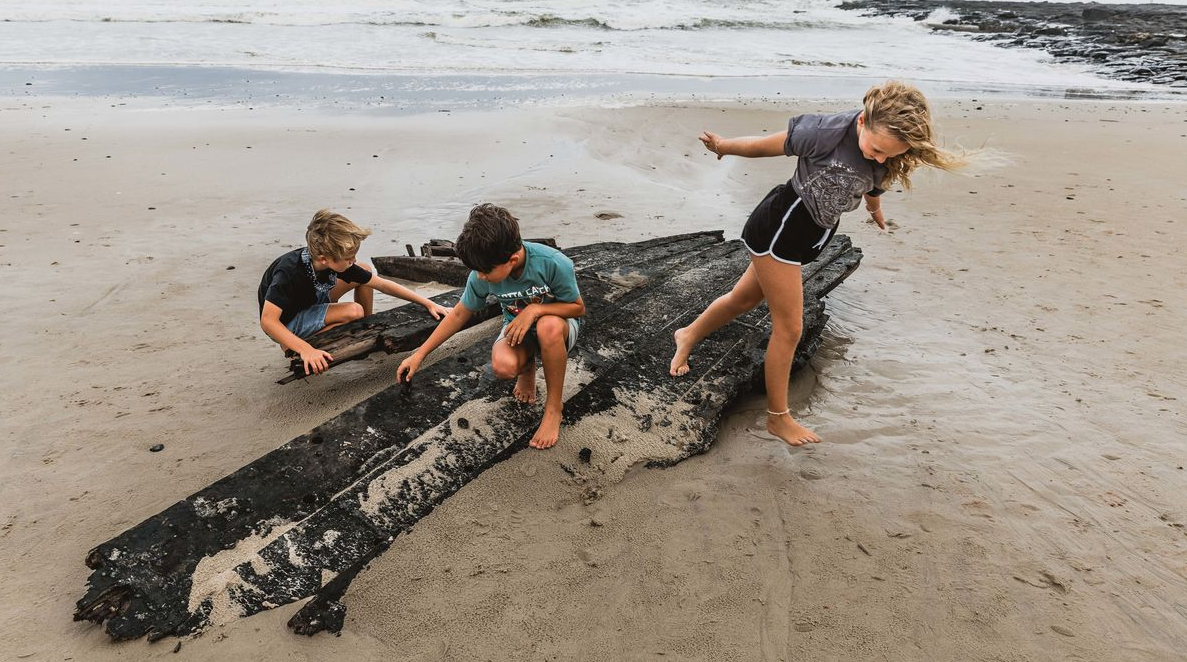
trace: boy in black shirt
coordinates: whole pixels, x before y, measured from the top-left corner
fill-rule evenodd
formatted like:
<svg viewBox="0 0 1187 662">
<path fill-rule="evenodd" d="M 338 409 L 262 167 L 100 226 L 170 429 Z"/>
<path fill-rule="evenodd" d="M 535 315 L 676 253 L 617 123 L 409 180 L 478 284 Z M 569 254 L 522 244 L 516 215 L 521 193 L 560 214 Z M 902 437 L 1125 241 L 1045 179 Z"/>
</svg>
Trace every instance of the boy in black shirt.
<svg viewBox="0 0 1187 662">
<path fill-rule="evenodd" d="M 300 355 L 304 363 L 306 374 L 324 372 L 332 358 L 329 353 L 312 347 L 304 338 L 336 326 L 359 319 L 372 313 L 374 290 L 423 305 L 434 319 L 439 319 L 450 311 L 400 285 L 373 274 L 369 265 L 356 263 L 356 256 L 361 243 L 371 233 L 338 214 L 324 209 L 317 212 L 308 227 L 306 235 L 307 247 L 290 251 L 277 258 L 264 273 L 259 288 L 260 324 L 265 333 L 283 347 Z M 354 290 L 354 302 L 338 302 L 342 295 Z"/>
</svg>

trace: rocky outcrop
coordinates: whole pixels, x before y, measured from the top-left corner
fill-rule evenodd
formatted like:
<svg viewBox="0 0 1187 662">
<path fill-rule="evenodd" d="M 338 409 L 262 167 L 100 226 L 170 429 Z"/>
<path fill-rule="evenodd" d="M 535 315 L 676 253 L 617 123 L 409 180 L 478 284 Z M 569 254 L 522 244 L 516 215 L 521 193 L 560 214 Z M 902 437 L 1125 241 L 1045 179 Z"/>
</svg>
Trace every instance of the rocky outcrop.
<svg viewBox="0 0 1187 662">
<path fill-rule="evenodd" d="M 1130 81 L 1146 82 L 1175 87 L 1187 87 L 1187 6 L 1147 4 L 1117 5 L 1090 3 L 1004 2 L 972 0 L 851 0 L 842 4 L 841 8 L 881 15 L 906 15 L 923 22 L 938 8 L 947 8 L 960 17 L 932 25 L 933 29 L 968 33 L 972 39 L 992 42 L 1004 46 L 1042 49 L 1060 59 L 1089 63 L 1108 77 Z"/>
</svg>

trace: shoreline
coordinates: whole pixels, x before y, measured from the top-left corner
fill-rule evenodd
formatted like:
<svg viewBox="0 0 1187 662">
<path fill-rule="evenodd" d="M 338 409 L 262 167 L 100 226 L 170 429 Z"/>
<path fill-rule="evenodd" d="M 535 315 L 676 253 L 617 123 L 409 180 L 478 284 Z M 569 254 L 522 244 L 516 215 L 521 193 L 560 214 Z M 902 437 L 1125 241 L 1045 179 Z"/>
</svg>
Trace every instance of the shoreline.
<svg viewBox="0 0 1187 662">
<path fill-rule="evenodd" d="M 645 105 L 651 103 L 752 103 L 856 98 L 882 79 L 860 76 L 705 77 L 645 74 L 534 75 L 530 74 L 483 75 L 453 74 L 434 76 L 380 72 L 310 72 L 201 66 L 48 65 L 28 67 L 0 66 L 0 96 L 9 100 L 46 97 L 119 98 L 122 103 L 190 107 L 213 106 L 322 108 L 331 111 L 360 110 L 389 116 L 451 110 L 475 110 L 521 106 L 568 107 Z M 970 98 L 1006 101 L 1077 99 L 1151 103 L 1187 103 L 1187 91 L 1167 88 L 1128 88 L 1103 79 L 1100 87 L 1026 85 L 979 85 L 961 82 L 914 80 L 930 98 L 953 100 Z"/>
</svg>

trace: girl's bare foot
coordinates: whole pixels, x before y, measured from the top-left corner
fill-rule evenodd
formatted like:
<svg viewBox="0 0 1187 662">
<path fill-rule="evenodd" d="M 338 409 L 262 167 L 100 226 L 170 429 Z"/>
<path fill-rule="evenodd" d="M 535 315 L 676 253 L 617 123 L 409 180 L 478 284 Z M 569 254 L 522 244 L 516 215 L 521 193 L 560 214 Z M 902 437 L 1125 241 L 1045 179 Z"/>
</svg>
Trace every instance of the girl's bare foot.
<svg viewBox="0 0 1187 662">
<path fill-rule="evenodd" d="M 799 424 L 790 416 L 789 412 L 772 413 L 768 410 L 767 430 L 791 446 L 800 446 L 806 443 L 818 443 L 822 440 L 813 432 Z"/>
<path fill-rule="evenodd" d="M 691 336 L 687 327 L 678 329 L 674 333 L 674 338 L 676 346 L 676 350 L 670 365 L 670 375 L 674 377 L 682 376 L 689 371 L 688 359 L 692 350 L 695 346 L 696 342 Z"/>
<path fill-rule="evenodd" d="M 535 403 L 537 398 L 536 391 L 536 370 L 534 365 L 519 374 L 516 381 L 513 392 L 515 399 L 523 403 L 530 404 Z"/>
</svg>

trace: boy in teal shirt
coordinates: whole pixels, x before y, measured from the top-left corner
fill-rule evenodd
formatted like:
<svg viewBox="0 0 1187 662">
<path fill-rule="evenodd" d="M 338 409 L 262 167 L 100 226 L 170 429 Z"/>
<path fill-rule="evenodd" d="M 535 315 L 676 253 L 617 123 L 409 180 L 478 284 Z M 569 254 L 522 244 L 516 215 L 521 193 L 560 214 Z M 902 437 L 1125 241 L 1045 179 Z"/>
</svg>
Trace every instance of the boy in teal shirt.
<svg viewBox="0 0 1187 662">
<path fill-rule="evenodd" d="M 410 381 L 426 357 L 441 344 L 464 327 L 474 312 L 484 308 L 487 295 L 495 295 L 502 309 L 503 327 L 492 348 L 492 369 L 499 379 L 515 379 L 514 396 L 523 403 L 536 402 L 536 353 L 540 355 L 544 370 L 546 395 L 543 418 L 529 445 L 539 449 L 549 448 L 558 441 L 562 414 L 562 394 L 568 353 L 575 346 L 585 308 L 578 289 L 572 261 L 558 250 L 539 244 L 522 241 L 517 220 L 504 208 L 484 203 L 474 208 L 455 245 L 459 258 L 472 270 L 460 301 L 419 348 L 401 363 L 397 371 L 397 381 Z"/>
</svg>

